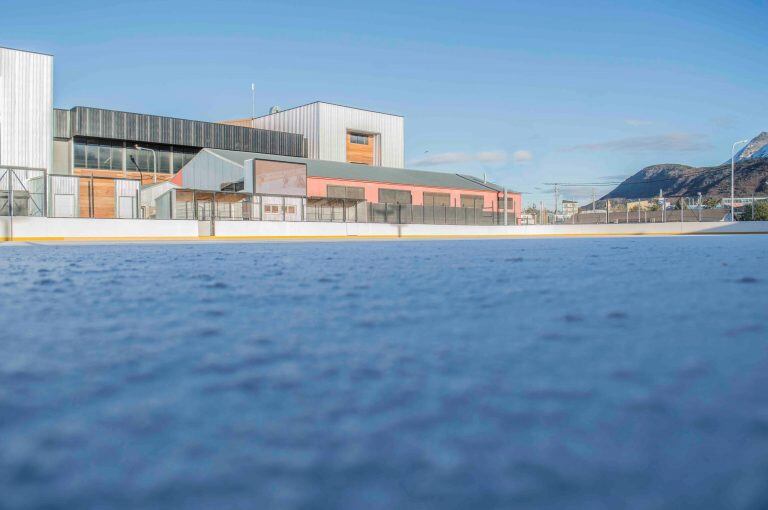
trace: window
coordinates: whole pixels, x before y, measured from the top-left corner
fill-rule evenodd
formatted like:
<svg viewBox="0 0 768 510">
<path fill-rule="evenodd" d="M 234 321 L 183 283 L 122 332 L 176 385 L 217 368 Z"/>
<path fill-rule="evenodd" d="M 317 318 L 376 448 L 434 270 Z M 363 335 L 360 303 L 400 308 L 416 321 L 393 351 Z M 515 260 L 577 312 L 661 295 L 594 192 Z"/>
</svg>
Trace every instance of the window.
<svg viewBox="0 0 768 510">
<path fill-rule="evenodd" d="M 450 194 L 446 193 L 438 193 L 424 192 L 423 197 L 423 206 L 439 206 L 441 207 L 450 206 Z"/>
<path fill-rule="evenodd" d="M 355 144 L 368 145 L 369 143 L 369 136 L 367 135 L 358 134 L 350 133 L 349 135 L 350 143 Z"/>
<path fill-rule="evenodd" d="M 98 161 L 99 149 L 98 145 L 92 144 L 87 144 L 85 149 L 86 153 L 86 168 L 93 169 L 98 169 L 99 165 Z"/>
<path fill-rule="evenodd" d="M 400 190 L 384 189 L 382 187 L 379 191 L 379 203 L 402 204 L 411 204 L 412 200 L 411 191 Z"/>
<path fill-rule="evenodd" d="M 164 150 L 158 152 L 158 172 L 163 173 L 171 173 L 171 164 L 172 152 Z"/>
<path fill-rule="evenodd" d="M 284 210 L 286 214 L 295 214 L 296 212 L 296 206 L 292 205 L 288 205 L 284 207 Z"/>
<path fill-rule="evenodd" d="M 365 200 L 365 191 L 363 187 L 342 186 L 334 185 L 327 185 L 327 197 L 330 198 L 350 199 Z"/>
<path fill-rule="evenodd" d="M 122 165 L 123 151 L 122 142 L 114 142 L 89 139 L 74 139 L 74 168 L 81 168 L 111 170 L 122 170 Z"/>
<path fill-rule="evenodd" d="M 74 168 L 86 168 L 86 163 L 85 144 L 75 141 L 74 146 Z"/>
<path fill-rule="evenodd" d="M 125 151 L 125 159 L 126 171 L 137 172 L 137 165 L 142 172 L 153 172 L 155 168 L 155 156 L 157 160 L 157 172 L 165 174 L 177 171 L 194 157 L 198 151 L 194 148 L 180 147 L 174 147 L 167 145 L 145 144 L 138 144 L 143 148 L 152 150 L 137 150 L 132 142 L 128 142 L 124 149 L 123 142 L 106 140 L 76 138 L 74 142 L 74 168 L 81 168 L 111 170 L 123 170 L 123 157 Z"/>
<path fill-rule="evenodd" d="M 484 205 L 484 201 L 482 196 L 474 195 L 461 195 L 461 207 L 464 208 L 482 209 Z"/>
<path fill-rule="evenodd" d="M 223 183 L 221 186 L 221 191 L 225 191 L 236 192 L 244 190 L 244 180 L 234 181 L 236 182 Z"/>
</svg>

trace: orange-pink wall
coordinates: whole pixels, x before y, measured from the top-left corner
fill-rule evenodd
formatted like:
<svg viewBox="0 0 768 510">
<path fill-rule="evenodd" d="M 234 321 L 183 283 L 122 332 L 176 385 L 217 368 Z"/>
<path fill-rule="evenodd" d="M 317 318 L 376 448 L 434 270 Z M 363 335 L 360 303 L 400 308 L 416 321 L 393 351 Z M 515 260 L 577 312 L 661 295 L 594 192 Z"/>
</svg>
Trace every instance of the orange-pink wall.
<svg viewBox="0 0 768 510">
<path fill-rule="evenodd" d="M 461 195 L 482 195 L 484 199 L 484 208 L 496 210 L 503 206 L 503 194 L 490 190 L 486 191 L 431 187 L 364 181 L 347 180 L 318 177 L 308 177 L 307 192 L 308 197 L 327 197 L 327 185 L 364 187 L 365 191 L 365 199 L 369 202 L 377 203 L 379 201 L 378 192 L 380 188 L 411 191 L 413 205 L 423 205 L 423 192 L 444 193 L 449 193 L 451 198 L 451 205 L 457 207 L 461 205 Z M 516 216 L 520 216 L 521 208 L 521 195 L 517 193 L 508 193 L 508 206 L 510 210 L 514 210 Z"/>
</svg>

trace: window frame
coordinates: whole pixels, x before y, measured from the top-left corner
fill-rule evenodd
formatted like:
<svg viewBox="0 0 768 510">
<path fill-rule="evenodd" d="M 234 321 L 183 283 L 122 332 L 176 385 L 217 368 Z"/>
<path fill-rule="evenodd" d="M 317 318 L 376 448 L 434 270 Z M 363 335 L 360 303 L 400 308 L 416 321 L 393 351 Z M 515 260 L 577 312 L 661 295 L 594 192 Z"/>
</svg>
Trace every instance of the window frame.
<svg viewBox="0 0 768 510">
<path fill-rule="evenodd" d="M 386 188 L 378 188 L 378 197 L 379 203 L 391 204 L 396 205 L 413 205 L 413 194 L 411 190 L 406 190 Z M 386 193 L 390 193 L 390 192 L 395 194 L 395 201 L 385 201 L 382 196 L 382 192 Z M 405 194 L 406 192 L 408 195 L 408 202 L 403 202 L 399 201 L 400 194 Z"/>
<path fill-rule="evenodd" d="M 365 145 L 369 145 L 371 136 L 367 134 L 358 133 L 356 132 L 349 132 L 349 144 Z"/>
</svg>

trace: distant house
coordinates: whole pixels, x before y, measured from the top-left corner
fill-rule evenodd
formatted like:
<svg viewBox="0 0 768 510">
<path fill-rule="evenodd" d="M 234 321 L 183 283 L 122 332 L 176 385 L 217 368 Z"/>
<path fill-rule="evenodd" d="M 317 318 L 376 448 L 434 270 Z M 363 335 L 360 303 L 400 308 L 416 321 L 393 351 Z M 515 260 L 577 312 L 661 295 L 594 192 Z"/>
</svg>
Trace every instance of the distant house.
<svg viewBox="0 0 768 510">
<path fill-rule="evenodd" d="M 578 213 L 578 204 L 576 201 L 568 200 L 562 200 L 562 209 L 564 218 L 569 218 Z"/>
</svg>

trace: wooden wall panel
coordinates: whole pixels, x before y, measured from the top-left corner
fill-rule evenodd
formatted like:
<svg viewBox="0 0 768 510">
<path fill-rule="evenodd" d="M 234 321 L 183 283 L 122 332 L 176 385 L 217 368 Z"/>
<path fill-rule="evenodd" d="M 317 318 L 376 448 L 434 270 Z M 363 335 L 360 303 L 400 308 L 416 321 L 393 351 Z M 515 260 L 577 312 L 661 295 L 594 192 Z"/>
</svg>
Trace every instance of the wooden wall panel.
<svg viewBox="0 0 768 510">
<path fill-rule="evenodd" d="M 371 135 L 366 135 L 368 139 L 368 144 L 363 144 L 351 143 L 351 134 L 347 132 L 346 139 L 347 162 L 370 165 L 374 165 L 374 153 L 375 137 Z"/>
<path fill-rule="evenodd" d="M 128 172 L 92 169 L 80 169 L 74 169 L 74 174 L 82 177 L 79 181 L 79 192 L 78 207 L 80 217 L 111 218 L 116 218 L 115 179 L 132 179 L 139 180 L 141 175 L 139 172 Z M 142 184 L 147 185 L 153 183 L 152 172 L 143 172 Z M 157 182 L 169 181 L 174 175 L 169 174 L 157 174 Z M 90 179 L 91 175 L 95 178 Z"/>
</svg>

